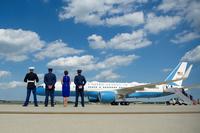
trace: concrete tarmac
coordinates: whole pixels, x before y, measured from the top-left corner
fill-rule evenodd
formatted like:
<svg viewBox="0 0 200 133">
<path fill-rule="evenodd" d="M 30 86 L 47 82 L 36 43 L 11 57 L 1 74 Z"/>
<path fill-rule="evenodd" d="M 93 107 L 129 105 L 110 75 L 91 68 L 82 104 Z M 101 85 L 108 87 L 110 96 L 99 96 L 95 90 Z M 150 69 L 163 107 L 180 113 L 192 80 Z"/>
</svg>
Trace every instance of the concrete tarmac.
<svg viewBox="0 0 200 133">
<path fill-rule="evenodd" d="M 87 133 L 91 132 L 98 133 L 147 133 L 155 132 L 164 133 L 199 133 L 200 129 L 200 105 L 192 106 L 181 106 L 151 105 L 139 105 L 139 104 L 127 106 L 122 106 L 98 105 L 96 104 L 88 105 L 84 108 L 80 107 L 74 108 L 72 104 L 65 108 L 61 105 L 56 105 L 54 108 L 41 106 L 39 107 L 35 107 L 31 105 L 27 107 L 23 107 L 20 105 L 8 105 L 2 104 L 0 107 L 0 129 L 1 133 L 47 133 L 67 132 L 76 133 Z"/>
</svg>

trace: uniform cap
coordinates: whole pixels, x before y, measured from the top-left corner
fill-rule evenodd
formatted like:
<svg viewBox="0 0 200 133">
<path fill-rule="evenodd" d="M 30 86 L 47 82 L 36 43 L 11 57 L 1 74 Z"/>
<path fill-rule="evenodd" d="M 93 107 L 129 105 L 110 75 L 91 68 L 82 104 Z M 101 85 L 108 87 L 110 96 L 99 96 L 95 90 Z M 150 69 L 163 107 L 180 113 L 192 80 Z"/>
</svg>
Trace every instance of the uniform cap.
<svg viewBox="0 0 200 133">
<path fill-rule="evenodd" d="M 34 67 L 29 67 L 29 70 L 34 70 L 36 68 Z"/>
</svg>

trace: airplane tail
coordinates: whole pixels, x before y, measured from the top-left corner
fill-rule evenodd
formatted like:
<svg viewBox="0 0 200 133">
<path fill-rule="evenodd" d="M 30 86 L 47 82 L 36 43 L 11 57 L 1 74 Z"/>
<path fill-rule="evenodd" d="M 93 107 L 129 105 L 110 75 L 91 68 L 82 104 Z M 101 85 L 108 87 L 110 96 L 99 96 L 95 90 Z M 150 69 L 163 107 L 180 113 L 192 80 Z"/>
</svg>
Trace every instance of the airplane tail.
<svg viewBox="0 0 200 133">
<path fill-rule="evenodd" d="M 166 81 L 174 80 L 183 78 L 184 79 L 180 80 L 169 83 L 169 85 L 182 86 L 182 84 L 183 80 L 187 78 L 188 77 L 191 70 L 192 66 L 189 67 L 187 71 L 186 72 L 187 62 L 180 62 L 168 76 L 165 80 Z"/>
</svg>

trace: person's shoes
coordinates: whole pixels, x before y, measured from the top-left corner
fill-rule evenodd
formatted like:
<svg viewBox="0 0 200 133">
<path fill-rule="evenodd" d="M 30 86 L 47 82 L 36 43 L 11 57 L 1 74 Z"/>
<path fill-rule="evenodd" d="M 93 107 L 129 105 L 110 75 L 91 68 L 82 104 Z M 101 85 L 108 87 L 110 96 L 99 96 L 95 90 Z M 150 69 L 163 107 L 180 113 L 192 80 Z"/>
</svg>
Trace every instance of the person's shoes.
<svg viewBox="0 0 200 133">
<path fill-rule="evenodd" d="M 51 107 L 54 107 L 54 105 L 51 105 Z"/>
<path fill-rule="evenodd" d="M 77 107 L 77 105 L 74 105 L 74 107 Z"/>
<path fill-rule="evenodd" d="M 22 105 L 23 107 L 27 107 L 29 105 L 24 105 L 26 104 Z"/>
<path fill-rule="evenodd" d="M 37 105 L 35 105 L 35 107 L 40 107 Z"/>
<path fill-rule="evenodd" d="M 83 104 L 82 107 L 85 107 Z"/>
<path fill-rule="evenodd" d="M 44 107 L 47 107 L 49 105 L 44 105 Z"/>
</svg>

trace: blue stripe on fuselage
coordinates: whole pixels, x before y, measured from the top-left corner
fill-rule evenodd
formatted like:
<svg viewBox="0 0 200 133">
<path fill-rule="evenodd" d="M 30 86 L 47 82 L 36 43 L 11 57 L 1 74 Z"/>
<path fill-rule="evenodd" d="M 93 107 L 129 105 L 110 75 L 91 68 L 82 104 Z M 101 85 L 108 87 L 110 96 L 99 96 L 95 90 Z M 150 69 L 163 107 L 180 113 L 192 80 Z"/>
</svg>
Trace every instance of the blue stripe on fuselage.
<svg viewBox="0 0 200 133">
<path fill-rule="evenodd" d="M 149 98 L 158 97 L 165 96 L 173 94 L 174 93 L 170 93 L 166 92 L 165 93 L 161 92 L 136 92 L 131 94 L 130 94 L 126 97 L 131 98 Z"/>
</svg>

